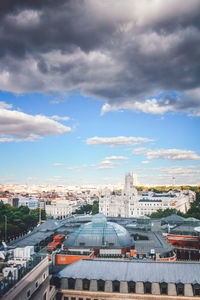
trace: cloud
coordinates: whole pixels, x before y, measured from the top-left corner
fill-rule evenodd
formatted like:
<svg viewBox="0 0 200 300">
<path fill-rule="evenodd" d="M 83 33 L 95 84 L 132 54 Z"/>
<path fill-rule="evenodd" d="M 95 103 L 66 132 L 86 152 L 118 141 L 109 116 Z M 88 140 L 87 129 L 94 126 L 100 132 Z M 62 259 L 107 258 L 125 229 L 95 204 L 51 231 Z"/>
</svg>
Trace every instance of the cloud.
<svg viewBox="0 0 200 300">
<path fill-rule="evenodd" d="M 70 132 L 70 127 L 67 127 L 43 115 L 37 115 L 33 116 L 19 111 L 0 108 L 0 131 L 1 141 L 8 142 L 14 138 L 17 142 L 22 140 L 27 141 L 32 141 L 47 135 L 58 135 Z"/>
<path fill-rule="evenodd" d="M 148 164 L 152 162 L 150 161 L 142 161 L 141 163 L 144 164 Z"/>
<path fill-rule="evenodd" d="M 85 142 L 89 145 L 104 145 L 117 146 L 132 145 L 136 145 L 153 141 L 153 139 L 138 137 L 131 137 L 120 136 L 116 137 L 98 137 L 88 138 Z"/>
<path fill-rule="evenodd" d="M 11 109 L 12 108 L 12 104 L 8 104 L 3 101 L 0 101 L 0 109 Z"/>
<path fill-rule="evenodd" d="M 106 157 L 99 163 L 95 165 L 99 166 L 95 169 L 112 169 L 122 164 L 123 162 L 124 164 L 124 160 L 128 159 L 128 158 L 120 156 L 113 156 L 109 157 Z M 119 162 L 116 162 L 117 161 Z"/>
<path fill-rule="evenodd" d="M 171 149 L 163 149 L 153 150 L 145 148 L 135 148 L 132 153 L 133 154 L 138 155 L 142 154 L 146 154 L 147 159 L 167 159 L 171 161 L 192 160 L 200 160 L 200 156 L 198 155 L 193 151 L 189 150 Z"/>
<path fill-rule="evenodd" d="M 112 165 L 103 165 L 98 167 L 95 169 L 105 170 L 109 169 L 113 169 L 115 167 Z"/>
<path fill-rule="evenodd" d="M 60 116 L 55 115 L 51 117 L 51 119 L 59 121 L 59 120 L 62 121 L 66 121 L 70 120 L 70 117 L 64 116 L 62 117 Z"/>
<path fill-rule="evenodd" d="M 71 167 L 65 167 L 66 170 L 71 171 L 78 171 L 79 173 L 80 169 L 78 168 L 81 168 L 77 166 L 73 166 Z"/>
<path fill-rule="evenodd" d="M 60 163 L 54 163 L 53 166 L 57 166 L 55 167 L 60 166 L 64 166 L 64 164 Z"/>
<path fill-rule="evenodd" d="M 128 160 L 128 157 L 120 156 L 112 156 L 108 157 L 105 157 L 104 160 Z"/>
<path fill-rule="evenodd" d="M 190 165 L 186 166 L 175 166 L 167 167 L 147 168 L 143 168 L 141 169 L 142 173 L 140 173 L 139 177 L 143 184 L 164 185 L 168 184 L 169 185 L 179 185 L 198 184 L 200 179 L 200 166 L 198 165 Z"/>
<path fill-rule="evenodd" d="M 147 148 L 143 147 L 139 148 L 135 148 L 132 153 L 133 154 L 138 154 L 136 155 L 140 154 L 143 154 L 147 152 L 149 150 Z"/>
<path fill-rule="evenodd" d="M 157 99 L 148 99 L 143 102 L 133 101 L 135 102 L 130 101 L 126 101 L 122 103 L 122 107 L 120 104 L 115 105 L 111 105 L 107 104 L 103 105 L 101 112 L 101 115 L 103 115 L 107 112 L 112 111 L 117 111 L 123 108 L 123 109 L 127 109 L 140 112 L 151 114 L 163 114 L 167 112 L 168 111 L 173 110 L 173 106 L 165 103 L 166 104 L 161 105 L 161 101 L 160 101 Z"/>
<path fill-rule="evenodd" d="M 0 6 L 0 46 L 0 89 L 17 93 L 34 92 L 55 92 L 68 93 L 76 91 L 106 102 L 102 109 L 102 114 L 106 112 L 125 108 L 151 114 L 163 114 L 168 111 L 183 112 L 196 116 L 200 114 L 199 89 L 199 79 L 200 57 L 199 51 L 200 37 L 199 18 L 200 4 L 199 0 L 182 1 L 144 0 L 112 0 L 108 1 L 90 0 L 49 1 L 29 0 L 13 0 L 9 1 L 1 1 Z"/>
<path fill-rule="evenodd" d="M 169 149 L 162 149 L 158 150 L 148 150 L 147 153 L 147 158 L 150 159 L 156 158 L 157 159 L 167 159 L 171 161 L 186 160 L 200 160 L 200 156 L 199 156 L 193 151 L 187 150 Z"/>
<path fill-rule="evenodd" d="M 16 141 L 15 139 L 11 138 L 0 138 L 0 143 L 4 143 Z"/>
</svg>

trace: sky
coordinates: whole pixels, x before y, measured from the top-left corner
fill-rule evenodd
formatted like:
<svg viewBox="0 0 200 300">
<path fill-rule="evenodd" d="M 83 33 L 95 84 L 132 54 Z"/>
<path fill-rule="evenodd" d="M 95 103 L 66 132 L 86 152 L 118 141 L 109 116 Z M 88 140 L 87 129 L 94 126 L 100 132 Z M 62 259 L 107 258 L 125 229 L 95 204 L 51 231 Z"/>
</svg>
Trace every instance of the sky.
<svg viewBox="0 0 200 300">
<path fill-rule="evenodd" d="M 200 184 L 200 0 L 101 0 L 45 0 L 10 0 L 0 2 L 0 168 L 0 184 L 25 184 L 79 185 L 118 184 L 123 183 L 125 174 L 131 172 L 137 174 L 138 184 L 143 185 Z"/>
</svg>

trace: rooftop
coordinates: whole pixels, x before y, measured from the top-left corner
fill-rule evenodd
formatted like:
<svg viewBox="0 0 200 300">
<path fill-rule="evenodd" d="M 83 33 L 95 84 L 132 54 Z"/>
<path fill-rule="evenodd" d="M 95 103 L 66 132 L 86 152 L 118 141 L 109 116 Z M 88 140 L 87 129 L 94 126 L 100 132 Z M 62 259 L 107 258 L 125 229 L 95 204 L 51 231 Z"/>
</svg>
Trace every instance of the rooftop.
<svg viewBox="0 0 200 300">
<path fill-rule="evenodd" d="M 180 283 L 200 284 L 200 263 L 175 263 L 153 262 L 141 262 L 125 261 L 121 261 L 95 260 L 80 260 L 67 266 L 61 271 L 56 274 L 57 277 L 62 278 L 84 278 L 89 280 L 94 279 L 110 280 L 144 282 L 155 282 Z"/>
</svg>

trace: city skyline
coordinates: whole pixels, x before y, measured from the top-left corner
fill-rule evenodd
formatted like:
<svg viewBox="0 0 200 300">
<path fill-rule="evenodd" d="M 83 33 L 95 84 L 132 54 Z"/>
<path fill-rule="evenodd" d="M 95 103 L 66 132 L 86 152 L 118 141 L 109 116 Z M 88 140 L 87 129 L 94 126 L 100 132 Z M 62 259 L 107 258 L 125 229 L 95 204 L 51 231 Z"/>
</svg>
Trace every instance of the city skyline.
<svg viewBox="0 0 200 300">
<path fill-rule="evenodd" d="M 199 73 L 200 53 L 200 33 L 199 20 L 200 2 L 196 0 L 182 1 L 135 1 L 125 0 L 114 1 L 80 0 L 42 3 L 38 1 L 22 1 L 0 3 L 1 25 L 0 40 L 1 44 L 0 57 L 0 129 L 1 167 L 0 184 L 23 184 L 86 185 L 111 184 L 115 185 L 123 183 L 125 173 L 131 172 L 137 174 L 139 185 L 169 185 L 200 184 L 200 143 L 199 139 L 200 95 Z"/>
</svg>

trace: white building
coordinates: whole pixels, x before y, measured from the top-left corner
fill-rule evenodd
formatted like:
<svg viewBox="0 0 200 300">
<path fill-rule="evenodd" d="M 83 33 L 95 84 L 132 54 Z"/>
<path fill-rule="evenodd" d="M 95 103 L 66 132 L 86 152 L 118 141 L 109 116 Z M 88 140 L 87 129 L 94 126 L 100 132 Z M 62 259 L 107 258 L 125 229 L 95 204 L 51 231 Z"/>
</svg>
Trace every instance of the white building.
<svg viewBox="0 0 200 300">
<path fill-rule="evenodd" d="M 30 196 L 24 197 L 20 196 L 19 198 L 19 202 L 18 204 L 19 208 L 21 206 L 26 206 L 30 209 L 36 209 L 40 207 L 40 203 L 39 199 L 38 199 L 35 197 Z"/>
<path fill-rule="evenodd" d="M 174 208 L 184 213 L 189 209 L 190 205 L 195 199 L 195 193 L 191 191 L 181 191 L 183 190 L 175 191 L 170 191 L 167 193 L 155 193 L 151 192 L 139 194 L 134 186 L 133 174 L 128 173 L 125 177 L 125 183 L 124 188 L 121 195 L 115 195 L 115 193 L 107 192 L 99 198 L 99 212 L 109 216 L 134 217 L 138 217 L 147 215 L 151 214 L 159 209 L 164 210 L 167 208 Z"/>
<path fill-rule="evenodd" d="M 46 215 L 52 217 L 56 219 L 58 218 L 61 219 L 66 217 L 72 214 L 72 205 L 68 205 L 70 204 L 62 200 L 58 201 L 57 201 L 52 205 L 46 205 L 45 209 L 46 211 Z"/>
</svg>

